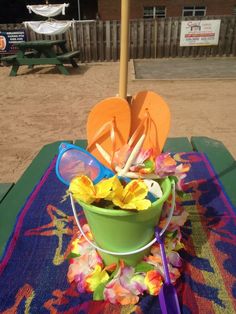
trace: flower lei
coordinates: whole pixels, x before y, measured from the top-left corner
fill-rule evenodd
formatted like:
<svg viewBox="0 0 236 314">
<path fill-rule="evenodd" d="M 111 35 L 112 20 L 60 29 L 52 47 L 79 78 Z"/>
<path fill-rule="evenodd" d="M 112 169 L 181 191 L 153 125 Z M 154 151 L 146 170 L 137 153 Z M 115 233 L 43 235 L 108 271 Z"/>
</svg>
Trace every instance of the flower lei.
<svg viewBox="0 0 236 314">
<path fill-rule="evenodd" d="M 106 300 L 113 304 L 118 304 L 125 305 L 138 303 L 141 296 L 145 294 L 158 295 L 164 280 L 164 273 L 161 258 L 159 244 L 154 244 L 151 248 L 150 255 L 144 257 L 142 261 L 135 267 L 125 265 L 121 259 L 119 265 L 114 264 L 105 266 L 99 254 L 83 237 L 79 232 L 77 237 L 72 243 L 72 250 L 69 256 L 69 267 L 67 277 L 70 283 L 75 282 L 79 293 L 87 292 L 93 294 L 93 300 Z M 172 283 L 176 282 L 180 275 L 182 263 L 178 251 L 184 247 L 181 241 L 181 236 L 180 227 L 185 223 L 188 215 L 186 211 L 178 206 L 174 213 L 173 219 L 165 234 L 165 248 L 167 256 L 170 275 Z M 168 213 L 168 209 L 169 203 L 164 206 L 162 217 L 160 222 L 160 226 L 164 226 Z M 88 225 L 84 224 L 83 230 L 87 237 L 92 240 L 92 235 Z"/>
</svg>

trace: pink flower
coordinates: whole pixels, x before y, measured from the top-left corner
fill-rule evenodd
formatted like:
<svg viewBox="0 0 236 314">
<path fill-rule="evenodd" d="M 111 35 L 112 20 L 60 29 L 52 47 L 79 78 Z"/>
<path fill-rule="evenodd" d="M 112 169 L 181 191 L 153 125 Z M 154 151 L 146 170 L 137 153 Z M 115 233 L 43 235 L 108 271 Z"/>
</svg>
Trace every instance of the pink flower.
<svg viewBox="0 0 236 314">
<path fill-rule="evenodd" d="M 176 186 L 177 190 L 182 190 L 183 188 L 183 184 L 184 184 L 183 180 L 186 176 L 186 172 L 188 172 L 190 168 L 190 164 L 177 164 L 177 162 L 171 157 L 170 153 L 163 153 L 156 158 L 155 163 L 155 172 L 159 177 L 174 176 L 177 178 L 177 182 Z"/>
<path fill-rule="evenodd" d="M 95 249 L 92 249 L 85 252 L 81 256 L 71 259 L 71 263 L 69 266 L 67 277 L 69 282 L 75 281 L 79 281 L 80 282 L 82 280 L 90 273 L 95 269 L 96 265 L 103 267 L 103 265 L 101 257 L 100 257 Z"/>
<path fill-rule="evenodd" d="M 177 163 L 176 162 L 170 155 L 170 153 L 165 153 L 158 155 L 155 161 L 155 172 L 158 176 L 162 177 L 166 176 L 171 175 L 174 173 L 175 173 Z"/>
<path fill-rule="evenodd" d="M 172 251 L 168 254 L 167 258 L 169 263 L 174 267 L 176 267 L 180 268 L 182 265 L 182 260 L 179 254 L 177 253 L 179 252 Z"/>
<path fill-rule="evenodd" d="M 154 156 L 154 151 L 152 148 L 147 150 L 141 149 L 134 161 L 133 161 L 131 166 L 129 169 L 129 171 L 145 174 L 148 173 L 153 173 L 155 169 L 155 164 L 154 160 L 155 154 Z M 119 167 L 122 168 L 124 167 L 128 159 L 133 148 L 127 145 L 124 145 L 120 150 L 115 153 L 113 160 L 114 165 Z"/>
<path fill-rule="evenodd" d="M 77 246 L 77 252 L 81 255 L 82 255 L 87 251 L 89 251 L 93 249 L 92 247 L 87 241 L 82 234 L 79 234 L 78 238 L 75 241 L 76 244 L 75 247 Z M 82 228 L 84 232 L 88 239 L 92 241 L 93 237 L 88 224 L 84 224 Z"/>
<path fill-rule="evenodd" d="M 125 267 L 121 265 L 117 273 L 113 279 L 107 284 L 104 291 L 104 295 L 105 299 L 114 304 L 119 304 L 123 305 L 132 304 L 136 304 L 140 298 L 137 296 L 141 294 L 147 289 L 144 283 L 144 275 L 140 274 L 134 274 L 134 267 Z"/>
<path fill-rule="evenodd" d="M 172 283 L 175 283 L 180 276 L 180 272 L 178 268 L 174 267 L 171 266 L 173 265 L 167 264 L 169 265 L 169 269 L 170 277 Z"/>
<path fill-rule="evenodd" d="M 74 253 L 81 255 L 70 259 L 70 263 L 67 275 L 68 280 L 70 283 L 74 281 L 76 282 L 77 286 L 79 292 L 83 292 L 87 291 L 86 287 L 89 285 L 86 282 L 86 277 L 93 272 L 99 266 L 102 270 L 103 264 L 102 260 L 100 256 L 94 248 L 86 241 L 84 237 L 80 234 L 78 238 L 74 240 L 72 245 Z M 92 235 L 89 228 L 87 224 L 83 226 L 83 230 L 87 237 L 92 241 Z"/>
</svg>

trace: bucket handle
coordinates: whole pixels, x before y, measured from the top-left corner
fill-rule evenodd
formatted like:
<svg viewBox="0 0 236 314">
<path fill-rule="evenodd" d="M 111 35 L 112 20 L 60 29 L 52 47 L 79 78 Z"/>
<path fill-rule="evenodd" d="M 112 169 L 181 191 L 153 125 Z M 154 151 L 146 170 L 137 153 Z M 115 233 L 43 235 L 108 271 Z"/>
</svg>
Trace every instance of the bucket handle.
<svg viewBox="0 0 236 314">
<path fill-rule="evenodd" d="M 154 239 L 144 246 L 136 250 L 131 251 L 127 252 L 114 252 L 106 250 L 101 248 L 95 244 L 89 239 L 88 238 L 84 232 L 81 226 L 78 218 L 76 212 L 74 201 L 71 193 L 70 192 L 70 196 L 71 204 L 76 223 L 81 233 L 88 243 L 94 247 L 96 249 L 101 252 L 113 255 L 122 255 L 122 256 L 135 254 L 140 252 L 148 248 L 154 244 L 155 242 L 156 244 L 156 239 L 154 236 Z M 175 181 L 173 180 L 171 181 L 172 191 L 172 198 L 171 207 L 168 218 L 165 225 L 159 233 L 160 237 L 163 235 L 169 225 L 172 218 L 175 207 Z"/>
</svg>

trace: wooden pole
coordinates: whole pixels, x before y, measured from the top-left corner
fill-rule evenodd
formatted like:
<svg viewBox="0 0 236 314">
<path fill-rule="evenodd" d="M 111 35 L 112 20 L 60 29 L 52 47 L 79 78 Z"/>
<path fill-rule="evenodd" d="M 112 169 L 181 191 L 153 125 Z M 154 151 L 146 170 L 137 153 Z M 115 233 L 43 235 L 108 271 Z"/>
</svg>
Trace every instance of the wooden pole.
<svg viewBox="0 0 236 314">
<path fill-rule="evenodd" d="M 119 96 L 126 99 L 127 95 L 127 88 L 128 66 L 128 62 L 129 40 L 129 8 L 130 0 L 121 0 L 121 25 L 120 46 L 120 66 L 119 87 Z"/>
</svg>

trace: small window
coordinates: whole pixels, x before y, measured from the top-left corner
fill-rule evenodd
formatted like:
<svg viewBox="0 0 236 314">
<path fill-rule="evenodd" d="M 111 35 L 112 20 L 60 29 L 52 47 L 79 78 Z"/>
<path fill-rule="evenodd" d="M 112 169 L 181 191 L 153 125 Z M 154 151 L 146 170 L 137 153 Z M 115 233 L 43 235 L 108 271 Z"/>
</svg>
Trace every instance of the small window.
<svg viewBox="0 0 236 314">
<path fill-rule="evenodd" d="M 155 9 L 155 17 L 159 17 L 164 18 L 166 17 L 166 7 L 164 6 L 156 6 Z"/>
<path fill-rule="evenodd" d="M 144 7 L 144 12 L 143 17 L 146 18 L 153 18 L 153 7 Z"/>
<path fill-rule="evenodd" d="M 182 16 L 205 16 L 206 14 L 206 7 L 204 6 L 184 6 L 182 14 Z"/>
<path fill-rule="evenodd" d="M 193 11 L 191 10 L 187 10 L 189 11 L 185 11 L 183 15 L 184 16 L 193 16 Z"/>
<path fill-rule="evenodd" d="M 166 16 L 166 7 L 164 6 L 153 6 L 149 7 L 144 7 L 144 12 L 143 17 L 146 18 L 157 18 L 155 17 L 161 18 L 165 18 Z"/>
</svg>

